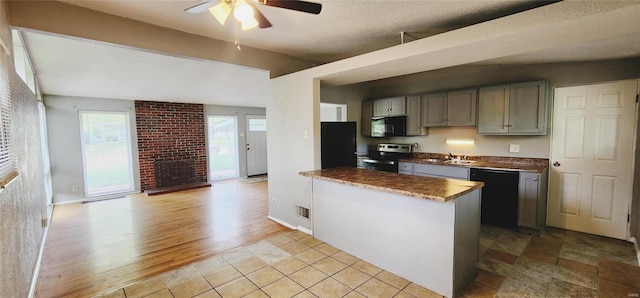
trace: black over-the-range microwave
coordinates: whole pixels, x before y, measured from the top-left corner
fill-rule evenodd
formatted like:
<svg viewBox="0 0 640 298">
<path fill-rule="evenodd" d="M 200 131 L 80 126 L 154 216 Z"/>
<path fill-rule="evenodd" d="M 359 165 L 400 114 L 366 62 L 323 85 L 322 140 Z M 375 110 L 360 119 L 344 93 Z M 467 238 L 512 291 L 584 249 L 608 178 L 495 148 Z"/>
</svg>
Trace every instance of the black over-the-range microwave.
<svg viewBox="0 0 640 298">
<path fill-rule="evenodd" d="M 380 117 L 372 118 L 372 131 L 371 136 L 374 137 L 406 136 L 406 116 L 394 116 L 392 117 Z"/>
</svg>

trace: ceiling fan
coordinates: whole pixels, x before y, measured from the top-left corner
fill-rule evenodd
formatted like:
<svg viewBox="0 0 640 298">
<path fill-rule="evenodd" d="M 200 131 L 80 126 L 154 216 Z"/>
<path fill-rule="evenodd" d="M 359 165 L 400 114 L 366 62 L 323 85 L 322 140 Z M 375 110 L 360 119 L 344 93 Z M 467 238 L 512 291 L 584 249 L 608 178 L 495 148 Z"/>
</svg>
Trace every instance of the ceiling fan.
<svg viewBox="0 0 640 298">
<path fill-rule="evenodd" d="M 208 10 L 220 23 L 224 25 L 228 16 L 232 13 L 238 22 L 242 23 L 242 30 L 248 30 L 256 27 L 263 28 L 268 28 L 273 26 L 266 18 L 257 8 L 253 2 L 263 5 L 287 9 L 319 15 L 322 9 L 322 5 L 318 3 L 296 0 L 219 0 L 216 5 L 216 0 L 210 0 L 185 9 L 186 12 L 192 13 L 196 14 Z"/>
</svg>

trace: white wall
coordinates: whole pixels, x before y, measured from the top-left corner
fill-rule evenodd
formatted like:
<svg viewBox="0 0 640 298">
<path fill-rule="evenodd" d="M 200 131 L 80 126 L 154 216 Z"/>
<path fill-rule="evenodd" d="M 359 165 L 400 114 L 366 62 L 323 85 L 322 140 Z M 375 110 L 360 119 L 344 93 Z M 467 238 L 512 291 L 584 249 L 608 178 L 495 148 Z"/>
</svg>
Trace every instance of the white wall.
<svg viewBox="0 0 640 298">
<path fill-rule="evenodd" d="M 334 104 L 321 102 L 320 107 L 320 118 L 321 122 L 343 122 L 347 121 L 347 104 Z"/>
<path fill-rule="evenodd" d="M 204 105 L 206 115 L 215 115 L 236 116 L 237 118 L 238 147 L 237 149 L 239 161 L 239 177 L 247 177 L 247 162 L 246 129 L 246 115 L 266 115 L 266 108 L 260 108 L 238 107 L 210 105 Z"/>
<path fill-rule="evenodd" d="M 128 100 L 123 100 L 54 96 L 45 96 L 44 101 L 47 111 L 48 138 L 49 140 L 53 189 L 53 203 L 62 203 L 83 200 L 85 192 L 81 149 L 79 111 L 106 111 L 129 112 L 130 133 L 131 139 L 133 172 L 134 180 L 134 191 L 140 192 L 138 151 L 134 101 Z M 73 186 L 79 187 L 76 192 L 72 191 Z"/>
<path fill-rule="evenodd" d="M 306 229 L 311 229 L 311 221 L 296 215 L 296 206 L 311 208 L 311 183 L 310 179 L 298 175 L 299 172 L 320 168 L 319 122 L 319 99 L 320 85 L 318 80 L 304 76 L 301 80 L 299 75 L 280 77 L 272 80 L 272 91 L 273 97 L 267 101 L 267 115 L 268 127 L 267 131 L 269 172 L 269 216 L 294 227 L 302 227 Z"/>
</svg>

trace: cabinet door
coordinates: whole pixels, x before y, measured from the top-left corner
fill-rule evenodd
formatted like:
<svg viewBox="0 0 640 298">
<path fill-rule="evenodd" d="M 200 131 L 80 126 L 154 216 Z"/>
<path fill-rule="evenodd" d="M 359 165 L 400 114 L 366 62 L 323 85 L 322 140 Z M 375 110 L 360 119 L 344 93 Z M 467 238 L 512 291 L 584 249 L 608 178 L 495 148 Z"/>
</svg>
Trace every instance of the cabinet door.
<svg viewBox="0 0 640 298">
<path fill-rule="evenodd" d="M 479 89 L 478 104 L 478 134 L 505 134 L 509 132 L 507 125 L 509 122 L 509 85 L 503 85 L 501 86 L 488 87 Z"/>
<path fill-rule="evenodd" d="M 518 194 L 518 226 L 536 229 L 538 228 L 537 216 L 538 212 L 546 212 L 546 210 L 538 210 L 538 202 L 540 186 L 540 174 L 528 172 L 521 172 L 519 177 Z"/>
<path fill-rule="evenodd" d="M 371 135 L 371 122 L 373 115 L 373 102 L 371 101 L 363 101 L 362 103 L 361 116 L 361 135 L 370 137 Z"/>
<path fill-rule="evenodd" d="M 477 90 L 473 89 L 471 90 L 466 90 L 451 92 L 447 93 L 447 126 L 476 126 L 476 96 Z"/>
<path fill-rule="evenodd" d="M 422 96 L 422 127 L 439 127 L 447 125 L 446 117 L 447 111 L 447 93 L 439 93 L 435 94 L 426 94 Z"/>
<path fill-rule="evenodd" d="M 546 81 L 538 81 L 532 82 L 510 85 L 509 100 L 509 132 L 512 134 L 546 134 Z"/>
<path fill-rule="evenodd" d="M 395 98 L 390 98 L 388 99 L 389 103 L 389 116 L 395 116 L 406 115 L 407 112 L 406 107 L 406 98 L 404 97 L 393 97 Z"/>
<path fill-rule="evenodd" d="M 413 174 L 413 165 L 412 163 L 404 162 L 399 162 L 398 165 L 399 168 L 398 169 L 399 174 L 409 174 L 409 175 Z"/>
<path fill-rule="evenodd" d="M 389 100 L 387 99 L 379 99 L 373 101 L 373 116 L 376 117 L 381 117 L 388 116 L 389 112 Z"/>
<path fill-rule="evenodd" d="M 409 136 L 422 135 L 421 114 L 421 96 L 417 95 L 407 97 L 407 119 L 406 134 Z"/>
</svg>

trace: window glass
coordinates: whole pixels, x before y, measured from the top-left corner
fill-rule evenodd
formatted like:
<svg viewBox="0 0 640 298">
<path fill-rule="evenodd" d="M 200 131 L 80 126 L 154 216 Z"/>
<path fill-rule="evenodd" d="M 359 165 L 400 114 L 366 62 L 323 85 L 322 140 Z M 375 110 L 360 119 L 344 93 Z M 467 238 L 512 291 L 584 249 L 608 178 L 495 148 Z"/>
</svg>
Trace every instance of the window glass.
<svg viewBox="0 0 640 298">
<path fill-rule="evenodd" d="M 249 130 L 252 131 L 266 131 L 267 127 L 266 126 L 266 119 L 249 119 Z"/>
</svg>

